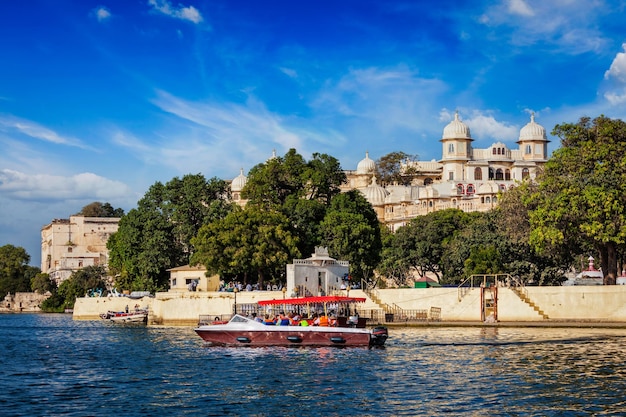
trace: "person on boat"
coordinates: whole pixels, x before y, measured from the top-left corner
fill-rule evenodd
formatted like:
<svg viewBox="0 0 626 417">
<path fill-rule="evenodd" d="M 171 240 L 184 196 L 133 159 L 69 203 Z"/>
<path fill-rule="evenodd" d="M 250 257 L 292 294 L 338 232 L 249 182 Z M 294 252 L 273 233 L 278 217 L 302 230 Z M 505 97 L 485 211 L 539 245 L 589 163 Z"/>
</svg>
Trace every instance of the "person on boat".
<svg viewBox="0 0 626 417">
<path fill-rule="evenodd" d="M 269 314 L 265 314 L 264 319 L 264 324 L 267 325 L 275 325 L 275 321 L 271 319 Z"/>
<path fill-rule="evenodd" d="M 262 319 L 259 317 L 258 317 L 256 312 L 252 312 L 250 318 L 255 321 L 262 323 L 263 323 L 263 319 Z"/>
<path fill-rule="evenodd" d="M 299 322 L 299 326 L 309 326 L 309 322 L 308 319 L 306 315 L 303 315 L 300 320 Z"/>
<path fill-rule="evenodd" d="M 329 320 L 327 316 L 323 313 L 321 313 L 318 318 L 314 321 L 314 325 L 320 326 L 323 327 L 328 327 L 329 325 Z"/>
<path fill-rule="evenodd" d="M 277 320 L 277 325 L 285 326 L 286 325 L 290 325 L 290 321 L 289 317 L 285 315 L 284 311 L 280 311 L 279 318 L 278 322 Z"/>
<path fill-rule="evenodd" d="M 337 320 L 336 315 L 334 311 L 331 311 L 328 317 L 329 325 L 329 326 L 334 327 L 332 326 L 337 326 Z"/>
</svg>

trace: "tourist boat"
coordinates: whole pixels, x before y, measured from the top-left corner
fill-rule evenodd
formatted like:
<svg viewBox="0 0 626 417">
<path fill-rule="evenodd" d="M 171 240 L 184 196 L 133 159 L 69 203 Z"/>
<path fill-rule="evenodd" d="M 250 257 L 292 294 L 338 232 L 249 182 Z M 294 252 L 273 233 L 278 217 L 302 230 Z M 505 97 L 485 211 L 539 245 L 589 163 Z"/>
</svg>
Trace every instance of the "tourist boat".
<svg viewBox="0 0 626 417">
<path fill-rule="evenodd" d="M 370 329 L 365 328 L 364 320 L 358 320 L 357 316 L 347 317 L 338 316 L 334 326 L 268 325 L 250 318 L 235 314 L 227 323 L 219 322 L 199 326 L 194 330 L 203 340 L 213 345 L 226 346 L 348 346 L 352 347 L 359 346 L 363 347 L 384 346 L 389 335 L 386 327 L 380 326 Z M 294 310 L 305 306 L 309 309 L 323 306 L 324 310 L 328 310 L 328 306 L 335 308 L 347 305 L 356 302 L 364 302 L 366 299 L 333 296 L 309 297 L 281 300 L 259 301 L 258 306 L 265 307 L 279 305 L 285 310 Z"/>
<path fill-rule="evenodd" d="M 107 311 L 107 313 L 100 314 L 100 317 L 105 320 L 108 320 L 113 322 L 130 323 L 146 323 L 148 316 L 148 309 L 136 309 L 127 312 L 125 311 Z"/>
</svg>

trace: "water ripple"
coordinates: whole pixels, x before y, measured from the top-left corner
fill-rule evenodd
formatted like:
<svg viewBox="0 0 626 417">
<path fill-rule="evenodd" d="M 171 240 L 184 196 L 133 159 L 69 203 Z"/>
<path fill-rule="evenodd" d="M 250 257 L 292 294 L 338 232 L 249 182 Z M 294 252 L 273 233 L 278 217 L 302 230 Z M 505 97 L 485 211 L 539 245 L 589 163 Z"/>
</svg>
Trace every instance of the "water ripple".
<svg viewBox="0 0 626 417">
<path fill-rule="evenodd" d="M 382 415 L 409 416 L 453 415 L 458 416 L 621 416 L 625 405 L 626 373 L 622 357 L 626 347 L 626 332 L 620 329 L 422 328 L 392 329 L 385 349 L 295 348 L 268 347 L 258 348 L 231 348 L 209 347 L 189 328 L 166 327 L 120 326 L 98 321 L 76 322 L 66 315 L 0 315 L 0 350 L 0 416 L 144 416 L 148 415 L 217 416 L 238 415 L 261 416 L 378 416 Z"/>
</svg>

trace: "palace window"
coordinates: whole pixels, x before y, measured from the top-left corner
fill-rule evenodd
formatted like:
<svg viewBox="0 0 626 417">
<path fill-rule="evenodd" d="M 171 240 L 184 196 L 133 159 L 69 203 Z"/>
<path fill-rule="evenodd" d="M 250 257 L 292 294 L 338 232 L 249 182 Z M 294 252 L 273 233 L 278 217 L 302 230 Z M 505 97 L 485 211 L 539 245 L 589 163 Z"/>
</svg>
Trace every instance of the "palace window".
<svg viewBox="0 0 626 417">
<path fill-rule="evenodd" d="M 448 147 L 448 153 L 454 153 L 454 144 L 452 143 L 450 143 Z"/>
<path fill-rule="evenodd" d="M 502 169 L 497 169 L 496 172 L 495 179 L 498 180 L 503 180 L 504 178 L 503 172 Z"/>
<path fill-rule="evenodd" d="M 505 178 L 506 180 L 510 180 L 511 179 L 511 175 L 510 170 L 506 169 L 505 172 Z"/>
<path fill-rule="evenodd" d="M 531 149 L 531 145 L 526 145 L 525 150 L 525 154 L 527 155 L 531 154 L 532 150 Z"/>
<path fill-rule="evenodd" d="M 529 169 L 527 168 L 523 168 L 522 171 L 522 179 L 529 178 L 530 174 Z"/>
<path fill-rule="evenodd" d="M 469 184 L 467 187 L 467 194 L 469 195 L 473 195 L 475 191 L 474 185 L 473 184 Z"/>
<path fill-rule="evenodd" d="M 482 180 L 482 169 L 478 167 L 474 169 L 474 179 L 477 180 Z"/>
</svg>

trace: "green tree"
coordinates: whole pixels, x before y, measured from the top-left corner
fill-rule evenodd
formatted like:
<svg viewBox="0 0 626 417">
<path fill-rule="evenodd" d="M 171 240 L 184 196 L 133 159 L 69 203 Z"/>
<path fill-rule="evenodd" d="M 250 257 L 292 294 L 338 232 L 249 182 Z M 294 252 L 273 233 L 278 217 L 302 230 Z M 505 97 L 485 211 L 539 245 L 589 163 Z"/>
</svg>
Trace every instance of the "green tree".
<svg viewBox="0 0 626 417">
<path fill-rule="evenodd" d="M 291 225 L 291 231 L 298 239 L 300 253 L 311 253 L 320 241 L 319 226 L 333 197 L 340 193 L 340 186 L 347 181 L 345 173 L 341 169 L 339 161 L 335 158 L 326 154 L 314 153 L 312 159 L 308 162 L 294 149 L 290 149 L 284 157 L 274 157 L 263 163 L 256 166 L 250 171 L 247 182 L 242 191 L 242 197 L 248 200 L 248 206 L 256 206 L 263 210 L 271 210 L 279 212 L 287 217 Z"/>
<path fill-rule="evenodd" d="M 46 294 L 44 293 L 49 292 L 54 293 L 57 289 L 55 281 L 52 281 L 47 273 L 43 273 L 39 272 L 31 280 L 31 289 L 35 292 L 42 294 Z"/>
<path fill-rule="evenodd" d="M 189 263 L 190 257 L 194 250 L 191 241 L 201 227 L 224 216 L 233 206 L 228 200 L 229 193 L 227 184 L 223 181 L 215 178 L 208 181 L 200 174 L 173 179 L 165 185 L 159 182 L 154 183 L 138 203 L 138 207 L 132 210 L 120 220 L 118 231 L 109 238 L 107 245 L 109 252 L 109 267 L 119 290 L 144 290 L 155 291 L 167 288 L 169 283 L 167 269 Z"/>
<path fill-rule="evenodd" d="M 57 292 L 58 296 L 54 298 L 59 301 L 62 300 L 61 308 L 73 308 L 77 298 L 86 296 L 90 290 L 106 289 L 106 271 L 104 267 L 100 266 L 89 266 L 72 273 L 72 275 L 60 285 Z"/>
<path fill-rule="evenodd" d="M 543 285 L 559 285 L 564 279 L 565 274 L 572 264 L 573 255 L 582 250 L 589 250 L 582 247 L 563 244 L 555 246 L 548 252 L 538 252 L 535 247 L 530 245 L 530 212 L 536 208 L 536 202 L 532 197 L 538 190 L 538 184 L 531 180 L 525 180 L 501 195 L 499 199 L 499 203 L 495 210 L 494 221 L 498 231 L 502 236 L 503 241 L 508 241 L 511 257 L 505 261 L 506 272 L 518 278 L 525 283 L 537 283 Z"/>
<path fill-rule="evenodd" d="M 0 300 L 4 298 L 8 293 L 25 292 L 30 292 L 30 279 L 32 275 L 31 267 L 27 266 L 30 259 L 30 257 L 24 248 L 14 246 L 9 244 L 0 247 Z"/>
<path fill-rule="evenodd" d="M 351 275 L 358 279 L 363 279 L 371 284 L 375 283 L 373 273 L 380 260 L 380 256 L 382 248 L 380 224 L 371 205 L 359 191 L 353 190 L 346 193 L 339 194 L 334 197 L 324 219 L 320 225 L 321 243 L 328 247 L 329 252 L 334 258 L 350 261 Z"/>
<path fill-rule="evenodd" d="M 381 227 L 381 241 L 382 245 L 381 260 L 377 268 L 377 272 L 400 287 L 409 284 L 412 279 L 411 268 L 410 264 L 405 261 L 403 250 L 405 249 L 398 241 L 399 233 L 392 233 L 387 227 Z M 398 232 L 404 228 L 398 229 Z"/>
<path fill-rule="evenodd" d="M 450 242 L 456 235 L 462 229 L 471 221 L 472 215 L 457 209 L 447 209 L 438 211 L 414 218 L 405 226 L 397 230 L 394 237 L 386 241 L 393 246 L 384 250 L 389 258 L 383 261 L 381 272 L 387 274 L 389 266 L 393 266 L 399 271 L 406 275 L 400 279 L 406 281 L 414 272 L 421 277 L 431 272 L 441 281 L 444 270 L 444 257 Z"/>
<path fill-rule="evenodd" d="M 396 151 L 383 156 L 376 161 L 377 176 L 381 184 L 386 185 L 397 183 L 403 185 L 409 185 L 411 182 L 416 171 L 413 167 L 409 166 L 406 162 L 414 162 L 418 159 L 417 155 L 410 155 L 403 152 Z"/>
<path fill-rule="evenodd" d="M 124 214 L 124 210 L 120 208 L 114 209 L 110 203 L 92 202 L 81 209 L 76 215 L 88 217 L 122 217 Z"/>
<path fill-rule="evenodd" d="M 303 183 L 305 190 L 305 195 L 307 199 L 321 202 L 325 207 L 329 205 L 333 197 L 341 192 L 340 186 L 347 182 L 347 178 L 337 159 L 329 155 L 325 154 L 314 153 L 311 160 L 308 162 L 303 174 Z"/>
<path fill-rule="evenodd" d="M 485 213 L 466 213 L 467 217 L 465 223 L 452 237 L 447 245 L 441 261 L 443 266 L 443 278 L 442 283 L 451 284 L 458 284 L 468 277 L 473 274 L 493 274 L 506 272 L 502 266 L 505 253 L 506 242 L 495 226 L 494 212 Z"/>
<path fill-rule="evenodd" d="M 303 157 L 297 153 L 295 149 L 290 149 L 284 157 L 272 157 L 264 163 L 259 164 L 252 168 L 249 173 L 247 182 L 242 191 L 242 197 L 248 200 L 248 205 L 253 205 L 268 209 L 279 210 L 285 203 L 288 197 L 299 198 L 303 196 L 304 192 L 304 184 L 303 179 L 306 168 L 306 163 Z"/>
<path fill-rule="evenodd" d="M 42 294 L 44 294 L 48 292 L 52 293 L 56 291 L 57 289 L 55 281 L 51 280 L 49 275 L 46 273 L 42 273 L 37 267 L 38 272 L 30 279 L 31 287 L 32 291 Z"/>
<path fill-rule="evenodd" d="M 192 263 L 205 265 L 209 272 L 238 277 L 245 282 L 251 282 L 252 277 L 256 278 L 261 287 L 266 279 L 276 279 L 283 276 L 285 265 L 294 258 L 300 256 L 297 246 L 297 238 L 291 233 L 289 220 L 283 214 L 273 211 L 267 211 L 255 206 L 249 206 L 242 210 L 235 210 L 222 219 L 213 222 L 201 228 L 197 237 L 192 240 L 196 250 L 192 258 Z"/>
<path fill-rule="evenodd" d="M 533 203 L 537 206 L 530 214 L 531 233 L 530 242 L 540 251 L 549 251 L 561 245 L 569 247 L 584 247 L 585 242 L 592 244 L 600 259 L 600 264 L 605 274 L 605 284 L 615 284 L 618 268 L 618 259 L 626 241 L 626 157 L 626 123 L 601 116 L 594 119 L 583 117 L 578 123 L 557 125 L 552 133 L 561 139 L 561 147 L 555 151 L 546 164 L 544 173 L 539 178 L 539 189 L 533 196 Z"/>
</svg>

